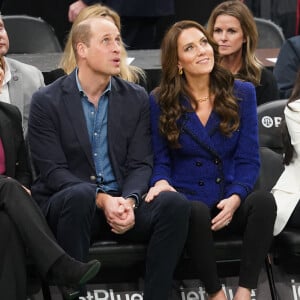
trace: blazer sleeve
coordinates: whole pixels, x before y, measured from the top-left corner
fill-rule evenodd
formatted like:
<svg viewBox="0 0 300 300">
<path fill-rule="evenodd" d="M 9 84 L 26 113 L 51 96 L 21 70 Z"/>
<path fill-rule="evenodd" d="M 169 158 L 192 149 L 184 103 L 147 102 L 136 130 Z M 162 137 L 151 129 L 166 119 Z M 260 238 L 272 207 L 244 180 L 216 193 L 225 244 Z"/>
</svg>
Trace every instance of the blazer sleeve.
<svg viewBox="0 0 300 300">
<path fill-rule="evenodd" d="M 274 67 L 273 73 L 276 79 L 280 93 L 280 98 L 285 99 L 283 98 L 288 98 L 291 94 L 295 82 L 296 76 L 300 63 L 300 36 L 295 36 L 285 41 L 280 50 L 276 63 Z"/>
<path fill-rule="evenodd" d="M 151 176 L 153 164 L 153 156 L 150 133 L 150 112 L 149 108 L 148 95 L 143 88 L 139 88 L 137 91 L 139 99 L 141 104 L 136 104 L 139 109 L 139 114 L 133 134 L 129 138 L 130 141 L 127 148 L 126 170 L 122 186 L 122 196 L 126 198 L 134 194 L 140 199 L 147 191 L 149 186 L 149 181 Z"/>
<path fill-rule="evenodd" d="M 260 165 L 259 153 L 258 130 L 257 109 L 255 91 L 254 86 L 250 83 L 241 81 L 236 89 L 236 95 L 239 99 L 240 105 L 240 118 L 239 137 L 233 159 L 234 161 L 234 173 L 232 183 L 225 188 L 225 197 L 229 197 L 233 194 L 238 194 L 242 200 L 251 192 L 258 177 Z"/>
</svg>

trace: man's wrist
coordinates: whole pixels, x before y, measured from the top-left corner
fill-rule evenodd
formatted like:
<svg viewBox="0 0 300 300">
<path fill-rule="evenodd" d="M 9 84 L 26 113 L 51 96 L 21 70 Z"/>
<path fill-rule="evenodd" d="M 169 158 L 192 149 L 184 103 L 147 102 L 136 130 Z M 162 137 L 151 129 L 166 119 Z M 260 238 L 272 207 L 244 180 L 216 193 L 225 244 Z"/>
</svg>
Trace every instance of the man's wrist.
<svg viewBox="0 0 300 300">
<path fill-rule="evenodd" d="M 110 197 L 110 195 L 106 193 L 100 192 L 99 191 L 96 195 L 96 204 L 98 208 L 103 208 L 105 204 L 104 202 Z"/>
<path fill-rule="evenodd" d="M 130 201 L 132 203 L 132 207 L 134 210 L 137 209 L 138 205 L 137 200 L 135 197 L 129 196 L 131 197 L 127 197 L 126 200 Z"/>
</svg>

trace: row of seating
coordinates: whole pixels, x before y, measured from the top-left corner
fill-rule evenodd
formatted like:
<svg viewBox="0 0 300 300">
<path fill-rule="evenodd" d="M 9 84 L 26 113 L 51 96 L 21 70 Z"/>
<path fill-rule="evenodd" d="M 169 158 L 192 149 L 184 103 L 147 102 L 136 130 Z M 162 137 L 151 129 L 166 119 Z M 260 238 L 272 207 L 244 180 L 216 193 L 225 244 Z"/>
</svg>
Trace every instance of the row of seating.
<svg viewBox="0 0 300 300">
<path fill-rule="evenodd" d="M 93 281 L 95 283 L 108 283 L 136 282 L 143 277 L 146 248 L 146 244 L 120 243 L 114 241 L 102 240 L 90 246 L 89 259 L 99 259 L 102 264 L 101 270 L 99 274 Z M 255 188 L 269 191 L 277 180 L 283 170 L 282 157 L 283 146 L 281 136 L 280 123 L 283 116 L 283 111 L 286 104 L 287 100 L 278 100 L 271 102 L 258 106 L 259 136 L 261 162 L 261 171 Z M 293 229 L 285 229 L 278 237 L 274 238 L 274 242 L 268 256 L 265 260 L 265 266 L 272 300 L 277 300 L 278 296 L 274 279 L 272 266 L 273 262 L 280 265 L 286 272 L 292 274 L 299 273 L 300 259 L 300 231 Z M 217 237 L 215 243 L 217 264 L 219 273 L 221 277 L 238 276 L 242 245 L 242 236 L 238 236 Z M 191 262 L 187 256 L 183 255 L 175 274 L 175 279 L 194 279 L 198 277 L 193 271 Z M 44 284 L 43 288 L 45 300 L 51 300 L 51 294 L 48 286 Z"/>
<path fill-rule="evenodd" d="M 9 52 L 12 54 L 23 53 L 42 53 L 61 52 L 62 50 L 54 31 L 51 26 L 40 18 L 32 17 L 24 15 L 11 15 L 9 16 L 2 16 L 10 41 L 10 48 Z M 271 21 L 260 18 L 255 18 L 256 25 L 259 33 L 258 48 L 280 48 L 285 39 L 280 27 Z"/>
</svg>

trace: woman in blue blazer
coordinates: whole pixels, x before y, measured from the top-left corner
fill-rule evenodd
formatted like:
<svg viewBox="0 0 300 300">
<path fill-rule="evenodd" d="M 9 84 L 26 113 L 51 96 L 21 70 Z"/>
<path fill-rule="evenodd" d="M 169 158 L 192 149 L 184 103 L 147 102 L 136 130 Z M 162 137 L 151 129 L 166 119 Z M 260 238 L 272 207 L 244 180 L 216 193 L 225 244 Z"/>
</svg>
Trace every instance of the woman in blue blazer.
<svg viewBox="0 0 300 300">
<path fill-rule="evenodd" d="M 253 192 L 253 187 L 258 176 L 260 168 L 255 89 L 251 83 L 235 80 L 229 72 L 220 66 L 217 45 L 211 40 L 202 26 L 192 21 L 181 21 L 173 25 L 164 37 L 161 50 L 162 78 L 159 87 L 150 95 L 152 131 L 152 139 L 154 151 L 154 169 L 149 192 L 145 201 L 150 201 L 162 191 L 173 190 L 182 193 L 191 201 L 192 209 L 187 247 L 197 272 L 205 287 L 210 299 L 226 299 L 218 279 L 214 251 L 213 234 L 218 231 L 221 233 L 236 232 L 243 234 L 244 242 L 239 284 L 234 300 L 250 300 L 250 290 L 257 287 L 258 276 L 272 239 L 272 234 L 276 211 L 275 201 L 270 193 L 260 192 Z"/>
</svg>

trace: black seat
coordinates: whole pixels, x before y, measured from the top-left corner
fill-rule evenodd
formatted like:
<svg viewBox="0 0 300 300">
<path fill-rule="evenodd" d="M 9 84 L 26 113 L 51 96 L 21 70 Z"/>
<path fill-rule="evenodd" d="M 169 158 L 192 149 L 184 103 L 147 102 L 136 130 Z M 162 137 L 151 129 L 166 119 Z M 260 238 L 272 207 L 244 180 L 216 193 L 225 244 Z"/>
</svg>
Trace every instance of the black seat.
<svg viewBox="0 0 300 300">
<path fill-rule="evenodd" d="M 99 283 L 122 282 L 133 282 L 144 275 L 144 268 L 147 245 L 138 243 L 122 243 L 111 241 L 102 240 L 95 243 L 90 247 L 89 255 L 89 259 L 99 259 L 101 262 L 101 270 L 99 274 L 99 278 L 95 277 L 94 281 Z M 233 276 L 238 274 L 242 247 L 242 238 L 239 236 L 225 236 L 221 237 L 217 237 L 215 241 L 216 253 L 218 268 L 219 273 L 221 277 Z M 197 278 L 197 274 L 193 272 L 192 262 L 190 260 L 188 256 L 184 255 L 178 265 L 175 276 L 178 279 L 193 279 Z"/>
<path fill-rule="evenodd" d="M 8 15 L 2 17 L 10 42 L 9 53 L 42 53 L 61 52 L 62 49 L 57 38 L 53 29 L 50 25 L 40 18 L 23 15 Z"/>
<path fill-rule="evenodd" d="M 89 252 L 89 259 L 97 259 L 101 261 L 101 269 L 97 277 L 92 280 L 93 283 L 107 283 L 105 284 L 128 282 L 136 283 L 138 288 L 138 280 L 144 276 L 144 268 L 147 245 L 135 243 L 120 243 L 113 241 L 102 240 L 92 245 Z M 242 250 L 243 241 L 241 236 L 237 235 L 230 235 L 228 236 L 217 236 L 215 240 L 216 257 L 218 272 L 220 277 L 238 276 L 239 272 Z M 188 256 L 184 254 L 178 265 L 174 276 L 176 280 L 191 279 L 197 279 L 197 274 L 193 270 L 193 266 L 192 262 Z M 277 299 L 275 292 L 274 281 L 269 256 L 265 260 L 265 264 L 269 285 L 271 297 L 272 300 Z"/>
<path fill-rule="evenodd" d="M 257 48 L 280 48 L 283 43 L 285 39 L 284 35 L 281 28 L 276 24 L 273 21 L 255 17 L 256 27 L 257 25 L 258 35 L 259 35 Z"/>
<path fill-rule="evenodd" d="M 300 274 L 299 269 L 300 271 L 300 230 L 293 228 L 286 228 L 275 238 L 274 247 L 274 260 L 275 264 L 279 265 L 286 273 L 291 274 Z"/>
<path fill-rule="evenodd" d="M 259 178 L 257 180 L 255 188 L 270 191 L 283 171 L 284 167 L 282 161 L 283 146 L 281 128 L 281 122 L 284 115 L 284 108 L 288 100 L 285 99 L 268 102 L 258 106 L 258 116 L 259 138 L 261 165 Z"/>
</svg>

